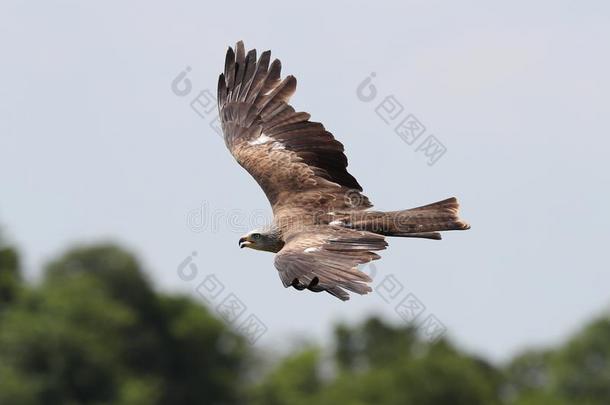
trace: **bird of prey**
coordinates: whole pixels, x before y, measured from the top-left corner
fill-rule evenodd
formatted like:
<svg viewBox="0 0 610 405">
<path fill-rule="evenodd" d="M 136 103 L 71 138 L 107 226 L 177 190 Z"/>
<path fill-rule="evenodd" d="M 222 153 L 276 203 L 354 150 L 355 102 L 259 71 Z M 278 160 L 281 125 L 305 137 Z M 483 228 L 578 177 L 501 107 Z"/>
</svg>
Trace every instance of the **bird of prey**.
<svg viewBox="0 0 610 405">
<path fill-rule="evenodd" d="M 276 253 L 274 263 L 284 286 L 320 292 L 325 291 L 344 301 L 349 299 L 349 291 L 360 294 L 371 292 L 369 276 L 358 269 L 358 265 L 380 258 L 375 252 L 386 248 L 385 236 L 409 237 L 441 239 L 439 231 L 470 229 L 469 225 L 458 218 L 458 201 L 454 198 L 411 209 L 389 212 L 373 211 L 371 202 L 362 192 L 362 187 L 347 170 L 347 162 L 343 146 L 321 123 L 310 121 L 310 114 L 297 111 L 288 103 L 296 88 L 295 76 L 280 77 L 281 63 L 277 58 L 271 62 L 270 50 L 263 52 L 258 59 L 256 49 L 246 52 L 241 41 L 227 51 L 224 69 L 218 80 L 218 108 L 226 145 L 236 160 L 259 184 L 272 206 L 273 216 L 272 224 L 264 229 L 251 232 L 239 239 L 239 246 Z"/>
</svg>

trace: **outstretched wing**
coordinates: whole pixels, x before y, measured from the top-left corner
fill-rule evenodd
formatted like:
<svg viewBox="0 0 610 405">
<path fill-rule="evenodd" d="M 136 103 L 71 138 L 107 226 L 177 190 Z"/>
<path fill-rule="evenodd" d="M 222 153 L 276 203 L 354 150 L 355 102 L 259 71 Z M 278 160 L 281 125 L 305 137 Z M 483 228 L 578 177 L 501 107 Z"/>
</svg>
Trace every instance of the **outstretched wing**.
<svg viewBox="0 0 610 405">
<path fill-rule="evenodd" d="M 309 121 L 310 115 L 305 112 L 297 112 L 288 103 L 296 88 L 296 80 L 292 75 L 280 80 L 281 63 L 276 58 L 270 65 L 270 51 L 263 52 L 257 62 L 256 50 L 251 50 L 246 54 L 243 43 L 239 41 L 235 50 L 229 48 L 226 57 L 224 73 L 220 75 L 218 86 L 218 107 L 226 145 L 236 159 L 254 178 L 262 188 L 271 204 L 276 217 L 283 215 L 288 216 L 315 210 L 325 211 L 339 209 L 364 209 L 371 206 L 369 200 L 359 192 L 363 190 L 356 180 L 347 170 L 347 159 L 343 152 L 343 145 L 320 123 Z"/>
<path fill-rule="evenodd" d="M 380 258 L 374 251 L 384 250 L 387 244 L 383 236 L 372 233 L 331 226 L 313 226 L 308 229 L 296 232 L 288 236 L 285 246 L 277 254 L 275 258 L 275 265 L 285 287 L 293 286 L 297 289 L 301 290 L 306 288 L 316 292 L 325 291 L 344 301 L 350 299 L 347 290 L 360 294 L 366 294 L 372 289 L 366 284 L 372 280 L 368 275 L 358 270 L 358 265 L 366 263 Z"/>
</svg>

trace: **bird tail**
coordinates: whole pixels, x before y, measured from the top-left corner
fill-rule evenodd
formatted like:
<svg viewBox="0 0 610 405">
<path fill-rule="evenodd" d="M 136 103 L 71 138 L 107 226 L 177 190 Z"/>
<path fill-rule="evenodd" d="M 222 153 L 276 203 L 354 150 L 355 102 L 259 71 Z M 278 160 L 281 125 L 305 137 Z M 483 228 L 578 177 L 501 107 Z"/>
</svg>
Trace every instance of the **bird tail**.
<svg viewBox="0 0 610 405">
<path fill-rule="evenodd" d="M 353 229 L 363 230 L 387 236 L 409 237 L 433 239 L 442 239 L 439 231 L 460 230 L 470 229 L 470 225 L 460 219 L 458 214 L 459 204 L 456 198 L 452 197 L 447 199 L 423 206 L 406 210 L 387 212 L 363 211 L 352 213 L 346 225 Z"/>
</svg>

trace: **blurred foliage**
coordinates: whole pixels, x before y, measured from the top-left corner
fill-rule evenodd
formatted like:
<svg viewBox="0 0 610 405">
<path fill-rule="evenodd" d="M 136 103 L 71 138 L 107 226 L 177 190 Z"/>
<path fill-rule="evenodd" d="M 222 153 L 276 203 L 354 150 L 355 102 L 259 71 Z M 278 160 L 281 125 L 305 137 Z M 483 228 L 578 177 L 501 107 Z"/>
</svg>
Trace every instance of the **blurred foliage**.
<svg viewBox="0 0 610 405">
<path fill-rule="evenodd" d="M 115 246 L 105 245 L 72 250 L 48 266 L 42 284 L 27 288 L 23 286 L 19 299 L 10 301 L 0 313 L 0 404 L 131 404 L 200 404 L 203 397 L 211 403 L 238 403 L 240 396 L 239 388 L 246 357 L 244 340 L 229 330 L 198 303 L 188 298 L 162 295 L 155 292 L 143 275 L 138 263 L 131 254 Z M 0 271 L 3 281 L 5 271 L 13 273 L 15 260 L 2 260 Z M 11 250 L 5 247 L 2 252 Z"/>
<path fill-rule="evenodd" d="M 17 252 L 14 248 L 6 245 L 3 241 L 2 235 L 0 232 L 0 310 L 6 305 L 13 301 L 18 293 L 21 283 L 21 279 L 19 259 Z"/>
<path fill-rule="evenodd" d="M 160 293 L 154 290 L 135 257 L 118 246 L 102 245 L 74 248 L 50 263 L 44 271 L 40 283 L 33 285 L 22 280 L 18 251 L 0 238 L 0 405 L 147 404 L 360 405 L 475 405 L 479 404 L 536 405 L 610 405 L 610 316 L 597 319 L 558 348 L 525 351 L 504 365 L 495 365 L 457 348 L 445 339 L 429 345 L 419 337 L 415 329 L 388 324 L 372 317 L 358 325 L 337 325 L 331 348 L 306 345 L 280 360 L 266 373 L 254 359 L 261 355 L 201 304 L 191 298 Z"/>
<path fill-rule="evenodd" d="M 253 389 L 254 404 L 344 404 L 351 405 L 374 404 L 401 405 L 410 404 L 497 404 L 497 394 L 501 380 L 500 373 L 484 361 L 461 354 L 444 341 L 433 345 L 426 345 L 417 338 L 415 329 L 405 327 L 395 327 L 385 324 L 378 319 L 373 318 L 353 328 L 342 325 L 336 328 L 334 358 L 338 366 L 333 377 L 324 380 L 319 377 L 319 371 L 323 363 L 316 351 L 308 350 L 285 360 L 258 386 Z M 294 402 L 294 398 L 300 398 L 300 402 Z"/>
</svg>

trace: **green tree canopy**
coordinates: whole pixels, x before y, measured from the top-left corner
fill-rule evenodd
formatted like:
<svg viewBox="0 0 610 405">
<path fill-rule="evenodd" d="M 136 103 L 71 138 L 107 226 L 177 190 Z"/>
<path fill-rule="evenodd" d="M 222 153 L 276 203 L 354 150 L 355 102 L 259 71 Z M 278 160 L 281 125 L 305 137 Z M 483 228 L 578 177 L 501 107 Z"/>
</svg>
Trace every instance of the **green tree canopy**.
<svg viewBox="0 0 610 405">
<path fill-rule="evenodd" d="M 8 245 L 3 239 L 2 233 L 0 231 L 0 310 L 15 299 L 20 285 L 21 279 L 19 257 L 16 249 Z"/>
<path fill-rule="evenodd" d="M 320 405 L 462 405 L 603 405 L 610 404 L 610 316 L 601 316 L 559 347 L 524 351 L 505 365 L 493 364 L 460 349 L 444 339 L 432 344 L 425 341 L 413 327 L 398 325 L 373 317 L 355 325 L 337 324 L 332 342 L 324 346 L 304 344 L 277 362 L 266 373 L 254 359 L 261 355 L 202 305 L 188 297 L 158 293 L 145 276 L 137 259 L 129 252 L 111 243 L 73 248 L 47 265 L 39 284 L 28 283 L 21 277 L 18 251 L 0 238 L 0 405 L 71 405 L 90 404 L 145 405 L 185 404 Z"/>
<path fill-rule="evenodd" d="M 243 339 L 230 331 L 201 305 L 188 298 L 157 294 L 144 277 L 136 259 L 126 251 L 111 245 L 76 248 L 50 264 L 41 285 L 28 289 L 19 300 L 7 307 L 0 320 L 0 404 L 27 404 L 200 404 L 203 397 L 210 403 L 238 403 L 240 392 L 235 388 L 241 379 L 245 353 Z"/>
</svg>

